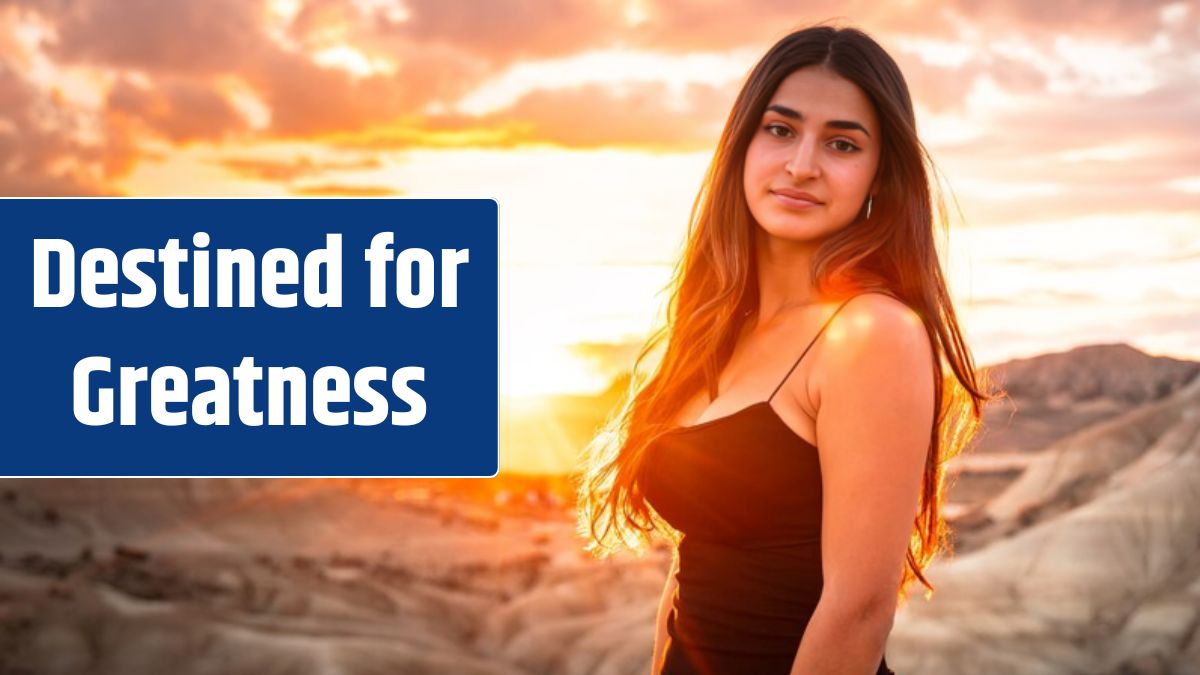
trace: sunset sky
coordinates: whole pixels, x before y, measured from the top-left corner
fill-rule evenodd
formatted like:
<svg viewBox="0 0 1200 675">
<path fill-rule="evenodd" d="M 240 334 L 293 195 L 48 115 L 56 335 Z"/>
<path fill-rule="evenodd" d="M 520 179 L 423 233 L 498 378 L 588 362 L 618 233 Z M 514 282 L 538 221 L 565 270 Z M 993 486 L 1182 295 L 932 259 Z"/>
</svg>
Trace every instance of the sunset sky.
<svg viewBox="0 0 1200 675">
<path fill-rule="evenodd" d="M 960 206 L 945 260 L 968 336 L 982 364 L 1097 342 L 1126 341 L 1150 353 L 1200 357 L 1200 3 L 1125 1 L 702 2 L 685 0 L 452 2 L 416 0 L 0 0 L 0 195 L 355 196 L 492 197 L 501 205 L 501 391 L 508 396 L 597 391 L 629 364 L 633 349 L 653 326 L 699 181 L 741 80 L 766 48 L 792 28 L 827 19 L 858 26 L 875 36 L 900 63 L 917 105 L 918 129 Z"/>
</svg>

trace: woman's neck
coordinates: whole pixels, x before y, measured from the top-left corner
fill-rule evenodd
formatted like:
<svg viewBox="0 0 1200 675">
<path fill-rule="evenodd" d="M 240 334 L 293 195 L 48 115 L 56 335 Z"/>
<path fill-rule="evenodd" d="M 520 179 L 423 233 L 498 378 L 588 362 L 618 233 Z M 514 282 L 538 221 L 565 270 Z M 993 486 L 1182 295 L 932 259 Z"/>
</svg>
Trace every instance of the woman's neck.
<svg viewBox="0 0 1200 675">
<path fill-rule="evenodd" d="M 776 316 L 791 309 L 816 304 L 824 300 L 813 286 L 811 280 L 811 267 L 817 244 L 812 242 L 785 240 L 768 235 L 761 231 L 756 251 L 758 294 L 758 324 L 766 323 Z"/>
</svg>

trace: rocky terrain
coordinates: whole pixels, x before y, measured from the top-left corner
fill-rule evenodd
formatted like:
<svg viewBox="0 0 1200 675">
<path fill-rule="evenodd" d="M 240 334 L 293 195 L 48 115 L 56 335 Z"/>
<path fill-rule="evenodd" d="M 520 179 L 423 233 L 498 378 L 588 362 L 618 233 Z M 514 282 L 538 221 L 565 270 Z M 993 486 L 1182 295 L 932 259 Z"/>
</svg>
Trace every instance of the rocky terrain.
<svg viewBox="0 0 1200 675">
<path fill-rule="evenodd" d="M 970 512 L 971 526 L 959 535 L 971 544 L 971 552 L 936 562 L 929 575 L 939 590 L 932 601 L 912 599 L 901 611 L 888 649 L 898 671 L 925 673 L 1200 673 L 1200 383 L 1195 364 L 1149 358 L 1123 346 L 1106 346 L 1007 364 L 1008 387 L 1019 407 L 1011 425 L 1021 427 L 1022 401 L 1036 411 L 1037 426 L 1030 433 L 1047 438 L 1046 447 L 1028 446 L 1031 458 L 1012 482 Z M 1063 432 L 1049 435 L 1044 422 L 1054 409 L 1063 411 Z"/>
<path fill-rule="evenodd" d="M 218 480 L 0 480 L 0 674 L 351 675 L 380 673 L 621 674 L 648 672 L 654 613 L 665 572 L 666 550 L 598 562 L 582 552 L 570 508 L 570 483 L 563 478 L 502 477 L 488 481 Z M 991 370 L 1011 396 L 987 411 L 987 431 L 973 453 L 956 461 L 950 496 L 957 526 L 956 554 L 936 562 L 928 572 L 938 591 L 928 600 L 916 595 L 901 608 L 886 655 L 896 672 L 929 675 L 976 673 L 1200 673 L 1200 364 L 1148 356 L 1123 345 L 1101 345 L 1002 364 Z"/>
</svg>

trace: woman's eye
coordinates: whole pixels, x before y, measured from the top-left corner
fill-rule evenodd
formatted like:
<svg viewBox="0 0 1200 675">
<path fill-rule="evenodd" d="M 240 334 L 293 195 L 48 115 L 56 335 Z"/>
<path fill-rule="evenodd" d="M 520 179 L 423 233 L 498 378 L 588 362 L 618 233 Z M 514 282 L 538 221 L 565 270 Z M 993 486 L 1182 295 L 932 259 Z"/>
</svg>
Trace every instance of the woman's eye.
<svg viewBox="0 0 1200 675">
<path fill-rule="evenodd" d="M 857 146 L 845 140 L 839 139 L 832 142 L 836 150 L 840 152 L 850 153 L 858 150 Z"/>
<path fill-rule="evenodd" d="M 764 128 L 768 134 L 778 137 L 786 137 L 791 133 L 789 128 L 780 124 L 767 124 Z"/>
</svg>

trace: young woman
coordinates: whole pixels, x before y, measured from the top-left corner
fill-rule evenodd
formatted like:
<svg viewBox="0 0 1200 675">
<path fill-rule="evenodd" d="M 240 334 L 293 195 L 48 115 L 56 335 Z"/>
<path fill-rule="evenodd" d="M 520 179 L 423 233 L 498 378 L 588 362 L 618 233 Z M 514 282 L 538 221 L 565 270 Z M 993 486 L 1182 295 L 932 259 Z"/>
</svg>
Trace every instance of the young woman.
<svg viewBox="0 0 1200 675">
<path fill-rule="evenodd" d="M 914 578 L 933 591 L 922 572 L 946 541 L 940 506 L 944 463 L 963 449 L 978 428 L 983 403 L 990 398 L 960 333 L 935 248 L 933 192 L 907 86 L 894 60 L 860 30 L 818 26 L 792 33 L 773 46 L 752 71 L 733 106 L 693 212 L 686 251 L 677 269 L 667 325 L 643 348 L 638 364 L 665 338 L 667 347 L 651 377 L 635 377 L 627 403 L 589 447 L 589 468 L 581 489 L 581 522 L 601 551 L 615 544 L 641 544 L 652 531 L 668 533 L 676 552 L 659 609 L 652 669 L 659 674 L 765 673 L 819 675 L 888 673 L 884 652 L 897 604 Z"/>
</svg>

